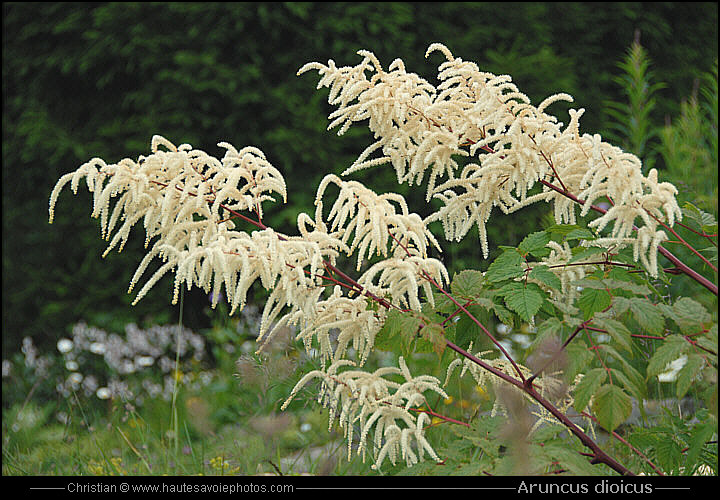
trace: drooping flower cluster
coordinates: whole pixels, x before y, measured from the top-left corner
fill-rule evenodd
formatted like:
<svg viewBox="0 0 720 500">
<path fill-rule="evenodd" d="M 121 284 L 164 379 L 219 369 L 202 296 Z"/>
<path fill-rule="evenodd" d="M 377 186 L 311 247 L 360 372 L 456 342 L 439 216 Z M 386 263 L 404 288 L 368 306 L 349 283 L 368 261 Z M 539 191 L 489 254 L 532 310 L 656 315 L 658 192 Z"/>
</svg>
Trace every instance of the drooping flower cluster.
<svg viewBox="0 0 720 500">
<path fill-rule="evenodd" d="M 226 143 L 218 144 L 228 151 L 221 161 L 188 145 L 177 147 L 160 136 L 153 137 L 151 154 L 136 161 L 128 159 L 110 165 L 96 158 L 61 178 L 51 193 L 50 204 L 51 222 L 59 193 L 68 182 L 75 193 L 83 177 L 94 196 L 92 217 L 100 217 L 103 237 L 112 239 L 106 253 L 127 241 L 132 226 L 143 219 L 147 245 L 154 242 L 133 275 L 130 292 L 156 257 L 163 262 L 136 295 L 136 303 L 168 272 L 175 272 L 174 303 L 182 286 L 203 288 L 217 304 L 223 288 L 232 312 L 244 306 L 249 288 L 258 281 L 270 294 L 262 313 L 258 342 L 266 343 L 282 324 L 303 324 L 297 339 L 303 339 L 308 352 L 317 338 L 323 363 L 338 363 L 350 345 L 359 352 L 362 365 L 373 348 L 375 336 L 382 326 L 385 312 L 369 307 L 368 294 L 384 298 L 399 306 L 421 310 L 420 293 L 433 300 L 428 280 L 449 283 L 448 272 L 440 261 L 428 256 L 429 245 L 440 247 L 420 216 L 408 211 L 406 202 L 399 194 L 378 195 L 356 182 L 347 182 L 329 175 L 318 188 L 315 219 L 304 213 L 298 215 L 298 236 L 280 234 L 262 224 L 262 202 L 273 200 L 272 193 L 286 199 L 285 180 L 256 147 L 238 150 Z M 323 298 L 326 281 L 334 279 L 326 273 L 341 252 L 349 256 L 358 251 L 358 271 L 366 260 L 376 256 L 386 257 L 361 275 L 349 294 L 343 296 L 338 286 L 329 297 Z M 341 190 L 327 217 L 323 221 L 323 199 L 327 187 L 333 183 Z M 250 233 L 236 229 L 237 218 L 252 221 L 260 229 Z M 421 435 L 424 420 L 420 420 L 415 429 L 424 447 L 430 447 Z M 337 340 L 331 341 L 330 334 L 338 329 Z M 395 453 L 393 445 L 387 445 L 386 453 Z M 412 457 L 412 451 L 403 451 L 403 456 Z"/>
<path fill-rule="evenodd" d="M 429 375 L 412 376 L 404 360 L 401 356 L 398 367 L 383 367 L 371 373 L 360 370 L 350 370 L 340 371 L 342 367 L 356 365 L 351 360 L 338 360 L 325 370 L 315 370 L 301 378 L 282 407 L 284 409 L 303 387 L 311 380 L 317 378 L 321 379 L 321 388 L 318 402 L 330 410 L 329 429 L 337 416 L 348 443 L 348 461 L 351 457 L 354 426 L 358 425 L 360 432 L 357 454 L 362 455 L 367 450 L 369 430 L 374 427 L 373 455 L 375 460 L 374 468 L 380 467 L 387 456 L 394 465 L 399 457 L 410 466 L 422 459 L 426 452 L 438 462 L 438 457 L 424 436 L 424 425 L 431 423 L 428 414 L 422 411 L 410 412 L 425 403 L 424 392 L 428 390 L 435 392 L 445 398 L 449 396 L 439 387 L 439 380 Z M 400 374 L 406 382 L 395 382 L 385 377 Z M 414 450 L 411 443 L 413 439 L 417 443 Z"/>
<path fill-rule="evenodd" d="M 447 59 L 439 68 L 437 87 L 405 69 L 403 62 L 395 59 L 386 72 L 372 52 L 358 51 L 363 58 L 358 66 L 338 68 L 331 59 L 328 64 L 308 63 L 300 69 L 299 74 L 315 69 L 322 75 L 317 87 L 331 87 L 328 102 L 338 107 L 330 116 L 329 129 L 340 125 L 339 134 L 343 134 L 354 122 L 366 120 L 376 139 L 345 173 L 386 163 L 393 164 L 399 182 L 420 183 L 429 170 L 427 197 L 441 200 L 444 206 L 425 221 L 442 221 L 446 239 L 460 241 L 476 223 L 479 231 L 483 253 L 487 256 L 489 249 L 485 226 L 495 206 L 508 214 L 537 201 L 552 202 L 557 223 L 574 223 L 577 215 L 574 201 L 545 185 L 538 194 L 531 191 L 541 181 L 552 182 L 563 191 L 587 201 L 580 213 L 585 216 L 595 200 L 607 197 L 614 205 L 604 216 L 589 223 L 600 230 L 612 223 L 611 235 L 592 244 L 633 246 L 635 258 L 643 263 L 652 275 L 657 274 L 656 248 L 666 237 L 660 222 L 671 226 L 683 216 L 675 199 L 676 189 L 671 184 L 658 182 L 655 169 L 643 176 L 639 159 L 603 141 L 599 135 L 579 135 L 579 119 L 585 110 L 570 110 L 570 123 L 563 129 L 556 117 L 544 112 L 549 105 L 559 100 L 573 101 L 568 94 L 554 94 L 535 107 L 507 76 L 480 71 L 476 64 L 455 57 L 442 44 L 431 44 L 425 56 L 439 50 Z M 462 170 L 453 156 L 465 156 L 471 160 Z M 443 175 L 448 179 L 436 184 Z"/>
<path fill-rule="evenodd" d="M 281 325 L 295 325 L 307 351 L 319 346 L 322 368 L 304 376 L 290 394 L 285 407 L 311 378 L 321 379 L 320 402 L 331 409 L 330 424 L 337 417 L 346 434 L 350 455 L 356 425 L 359 429 L 358 454 L 367 451 L 370 430 L 374 429 L 373 456 L 377 465 L 400 458 L 410 466 L 427 455 L 439 460 L 423 433 L 430 416 L 421 409 L 427 390 L 447 397 L 433 376 L 412 377 L 402 357 L 398 367 L 382 368 L 372 373 L 342 367 L 365 364 L 388 314 L 386 307 L 422 311 L 422 298 L 434 306 L 432 287 L 450 283 L 446 267 L 429 253 L 441 248 L 427 225 L 441 221 L 447 239 L 460 240 L 477 224 L 485 256 L 489 250 L 485 226 L 495 206 L 508 214 L 537 201 L 552 202 L 557 223 L 574 223 L 577 213 L 570 194 L 586 201 L 580 213 L 586 214 L 595 200 L 607 198 L 614 206 L 590 225 L 600 230 L 612 226 L 609 236 L 585 242 L 590 245 L 632 246 L 635 257 L 653 274 L 657 273 L 656 251 L 666 237 L 659 225 L 671 226 L 681 217 L 673 185 L 658 182 L 655 170 L 643 177 L 639 159 L 602 141 L 599 136 L 579 135 L 579 120 L 584 110 L 571 110 L 567 128 L 544 110 L 556 100 L 573 100 L 565 94 L 552 95 L 535 108 L 508 77 L 481 72 L 475 64 L 455 57 L 442 44 L 432 44 L 426 55 L 439 50 L 447 60 L 439 66 L 438 87 L 408 71 L 398 58 L 385 71 L 372 53 L 360 50 L 363 61 L 355 67 L 336 68 L 335 62 L 306 64 L 298 73 L 316 69 L 322 74 L 318 87 L 330 87 L 329 102 L 338 107 L 329 117 L 342 135 L 354 122 L 366 120 L 376 139 L 343 174 L 386 163 L 393 164 L 399 183 L 420 184 L 428 174 L 427 200 L 439 199 L 444 205 L 425 219 L 409 210 L 403 197 L 395 193 L 377 194 L 360 183 L 329 175 L 322 180 L 316 193 L 314 217 L 300 212 L 295 236 L 278 233 L 262 223 L 264 202 L 287 198 L 285 179 L 256 147 L 237 149 L 225 142 L 218 145 L 227 151 L 221 160 L 185 144 L 178 147 L 160 136 L 153 136 L 150 155 L 108 164 L 97 157 L 59 180 L 50 197 L 50 221 L 61 189 L 69 183 L 74 193 L 83 178 L 93 196 L 93 217 L 100 219 L 103 238 L 111 241 L 105 253 L 125 245 L 132 227 L 142 220 L 149 249 L 130 282 L 131 292 L 156 258 L 162 262 L 136 295 L 136 303 L 168 272 L 174 272 L 174 303 L 182 286 L 199 286 L 213 297 L 213 307 L 224 293 L 233 312 L 244 307 L 249 289 L 257 283 L 270 293 L 262 313 L 258 342 L 266 344 Z M 564 295 L 571 295 L 570 283 L 585 272 L 581 266 L 564 267 L 572 256 L 568 247 L 550 242 L 551 254 L 543 262 L 560 276 Z M 367 267 L 355 281 L 334 268 L 339 255 L 356 255 L 356 271 Z M 507 374 L 515 373 L 509 361 L 494 360 L 490 363 Z M 479 384 L 488 374 L 464 360 Z M 326 196 L 337 187 L 339 191 L 328 213 L 324 214 Z M 358 363 L 344 359 L 351 347 L 359 354 Z M 249 232 L 239 229 L 241 220 L 258 229 Z M 541 378 L 537 383 L 542 391 L 552 381 Z M 450 364 L 448 375 L 460 363 L 459 359 Z M 386 378 L 400 375 L 405 383 Z M 468 159 L 462 168 L 458 157 Z"/>
</svg>

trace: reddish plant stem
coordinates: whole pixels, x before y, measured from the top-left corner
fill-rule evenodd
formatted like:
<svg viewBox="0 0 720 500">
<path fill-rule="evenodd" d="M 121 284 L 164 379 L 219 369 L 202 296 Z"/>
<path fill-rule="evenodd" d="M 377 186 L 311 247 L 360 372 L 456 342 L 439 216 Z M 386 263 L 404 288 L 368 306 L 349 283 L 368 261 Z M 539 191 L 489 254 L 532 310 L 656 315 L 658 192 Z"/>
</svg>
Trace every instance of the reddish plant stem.
<svg viewBox="0 0 720 500">
<path fill-rule="evenodd" d="M 459 354 L 493 374 L 524 391 L 560 421 L 564 425 L 588 448 L 593 452 L 592 464 L 603 463 L 622 475 L 634 475 L 631 471 L 609 456 L 584 432 L 556 407 L 544 398 L 526 381 L 516 379 L 493 367 L 446 339 L 446 345 Z M 371 293 L 354 280 L 325 260 L 325 267 L 335 273 L 358 290 L 388 309 L 397 307 L 386 300 Z M 232 214 L 261 229 L 268 229 L 266 225 L 259 221 L 254 220 L 221 204 L 220 206 Z M 475 319 L 468 311 L 446 292 L 438 287 L 443 292 L 462 310 L 470 317 Z M 288 239 L 278 233 L 278 238 L 282 240 Z M 486 331 L 483 325 L 475 320 L 482 329 Z M 166 187 L 169 185 L 154 181 L 156 183 Z M 516 365 L 516 369 L 522 378 L 522 374 Z M 510 356 L 506 357 L 514 364 Z M 197 194 L 188 193 L 194 196 Z"/>
<path fill-rule="evenodd" d="M 718 296 L 718 286 L 701 275 L 685 264 L 678 258 L 662 246 L 658 245 L 658 251 L 669 260 L 682 272 L 709 290 L 715 295 Z M 584 205 L 585 201 L 545 180 L 541 179 L 539 182 L 549 188 L 552 189 L 579 204 Z M 606 213 L 606 210 L 591 204 L 592 209 L 602 214 Z"/>
<path fill-rule="evenodd" d="M 632 472 L 607 454 L 581 429 L 556 407 L 540 395 L 535 389 L 495 368 L 456 345 L 450 341 L 446 341 L 447 346 L 459 354 L 492 373 L 498 377 L 523 391 L 536 401 L 555 417 L 565 426 L 588 448 L 593 452 L 591 464 L 603 463 L 622 475 L 634 475 Z"/>
<path fill-rule="evenodd" d="M 651 466 L 656 473 L 662 476 L 666 475 L 652 462 L 652 461 L 639 450 L 627 441 L 615 431 L 612 431 L 612 435 L 618 440 L 629 448 Z M 592 420 L 597 423 L 597 419 L 595 417 L 584 412 L 581 412 L 583 416 Z"/>
<path fill-rule="evenodd" d="M 718 234 L 707 234 L 703 232 L 699 232 L 693 229 L 686 225 L 679 222 L 676 222 L 676 224 L 702 237 L 706 238 L 709 242 L 715 246 L 717 246 L 717 244 L 711 239 L 718 236 Z"/>
<path fill-rule="evenodd" d="M 646 212 L 655 220 L 674 235 L 678 239 L 679 243 L 686 247 L 691 251 L 697 256 L 717 274 L 717 267 L 711 263 L 701 254 L 693 247 L 686 242 L 674 229 L 670 227 L 646 209 Z"/>
<path fill-rule="evenodd" d="M 588 324 L 594 320 L 594 317 L 592 317 L 580 324 L 573 332 L 554 355 L 534 374 L 526 380 L 526 385 L 531 388 L 533 382 L 556 358 L 569 344 L 578 334 L 586 328 Z M 609 306 L 601 312 L 605 312 L 613 306 Z"/>
<path fill-rule="evenodd" d="M 443 294 L 446 296 L 460 309 L 476 324 L 481 328 L 481 329 L 499 349 L 512 365 L 515 370 L 522 381 L 525 382 L 525 378 L 515 361 L 504 348 L 486 328 L 470 312 L 439 285 L 433 278 L 423 271 L 424 277 Z"/>
<path fill-rule="evenodd" d="M 469 427 L 470 427 L 470 424 L 437 413 L 429 409 L 427 410 L 419 408 L 411 408 L 408 410 L 420 413 L 426 413 L 432 416 L 448 422 Z"/>
</svg>

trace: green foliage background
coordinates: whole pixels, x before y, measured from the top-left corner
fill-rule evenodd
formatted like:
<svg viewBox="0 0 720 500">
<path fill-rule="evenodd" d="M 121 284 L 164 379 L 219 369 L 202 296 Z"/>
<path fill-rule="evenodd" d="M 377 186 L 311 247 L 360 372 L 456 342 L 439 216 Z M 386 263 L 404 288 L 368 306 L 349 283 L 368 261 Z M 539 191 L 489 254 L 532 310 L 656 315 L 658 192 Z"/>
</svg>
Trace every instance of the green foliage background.
<svg viewBox="0 0 720 500">
<path fill-rule="evenodd" d="M 657 76 L 666 86 L 658 91 L 651 118 L 658 126 L 681 113 L 681 102 L 691 94 L 695 80 L 710 71 L 717 58 L 717 4 L 713 3 L 376 3 L 258 3 L 227 4 L 205 3 L 113 3 L 109 4 L 3 3 L 2 294 L 3 359 L 19 348 L 21 337 L 32 336 L 38 345 L 54 343 L 77 320 L 84 319 L 105 328 L 120 330 L 125 323 L 167 321 L 177 316 L 170 303 L 170 285 L 159 286 L 133 309 L 124 289 L 142 255 L 142 238 L 131 239 L 123 253 L 100 257 L 104 248 L 96 221 L 89 218 L 90 198 L 82 186 L 76 200 L 67 190 L 60 196 L 55 225 L 47 225 L 47 199 L 57 179 L 96 155 L 110 162 L 147 153 L 152 134 L 161 134 L 176 144 L 185 143 L 218 155 L 217 141 L 258 146 L 284 174 L 289 186 L 289 204 L 268 213 L 268 225 L 292 232 L 297 212 L 310 210 L 317 182 L 325 173 L 343 171 L 369 141 L 369 132 L 359 127 L 339 139 L 327 131 L 327 91 L 317 93 L 315 76 L 294 76 L 304 62 L 333 58 L 339 65 L 356 65 L 361 47 L 373 51 L 386 66 L 397 56 L 405 60 L 408 69 L 432 79 L 438 62 L 422 58 L 429 43 L 442 41 L 458 56 L 474 61 L 491 72 L 509 74 L 534 103 L 557 91 L 573 94 L 576 106 L 588 109 L 581 123 L 585 132 L 604 132 L 607 126 L 602 103 L 625 99 L 613 76 L 637 29 Z M 496 216 L 489 236 L 493 245 L 516 244 L 538 224 L 544 214 L 537 209 L 512 218 Z M 449 249 L 446 256 L 451 272 L 467 266 L 483 267 L 476 238 L 468 237 L 462 244 Z M 409 193 L 415 209 L 422 212 L 423 197 L 396 185 L 391 169 L 376 169 L 359 177 L 375 189 Z M 207 299 L 200 291 L 187 294 L 183 322 L 193 328 L 207 326 Z M 566 121 L 562 104 L 552 110 Z M 663 171 L 663 157 L 657 156 L 655 166 Z"/>
</svg>

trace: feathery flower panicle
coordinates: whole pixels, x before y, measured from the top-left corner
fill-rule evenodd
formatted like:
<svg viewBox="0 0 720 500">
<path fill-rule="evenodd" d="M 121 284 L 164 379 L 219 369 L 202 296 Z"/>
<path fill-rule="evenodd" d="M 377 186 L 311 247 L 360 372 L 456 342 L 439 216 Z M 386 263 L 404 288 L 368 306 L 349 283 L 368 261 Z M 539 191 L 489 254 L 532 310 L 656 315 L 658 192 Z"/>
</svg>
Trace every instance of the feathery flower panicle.
<svg viewBox="0 0 720 500">
<path fill-rule="evenodd" d="M 330 116 L 330 128 L 341 125 L 341 134 L 353 123 L 366 120 L 376 139 L 343 174 L 386 163 L 392 163 L 399 182 L 420 183 L 429 169 L 427 197 L 439 199 L 444 206 L 424 220 L 425 224 L 441 221 L 447 240 L 461 240 L 474 225 L 478 226 L 483 253 L 487 258 L 489 247 L 485 226 L 495 206 L 509 214 L 538 201 L 552 202 L 557 223 L 576 223 L 576 204 L 561 193 L 544 186 L 539 194 L 531 192 L 540 181 L 553 182 L 568 193 L 586 201 L 580 213 L 585 216 L 596 199 L 607 197 L 614 205 L 605 215 L 591 222 L 590 226 L 601 230 L 612 223 L 609 237 L 596 240 L 595 245 L 632 246 L 636 261 L 642 262 L 653 276 L 657 275 L 656 248 L 666 237 L 659 222 L 672 226 L 683 216 L 675 198 L 677 191 L 671 184 L 658 182 L 655 169 L 643 176 L 639 158 L 602 141 L 599 135 L 579 135 L 579 121 L 584 109 L 569 110 L 570 120 L 567 128 L 545 109 L 559 100 L 572 102 L 572 97 L 561 93 L 550 96 L 536 107 L 512 82 L 511 76 L 481 72 L 476 64 L 456 57 L 443 44 L 433 43 L 426 53 L 441 52 L 446 59 L 439 67 L 437 88 L 414 73 L 408 73 L 403 62 L 396 59 L 386 72 L 372 52 L 360 51 L 363 60 L 358 66 L 338 68 L 333 61 L 307 64 L 297 74 L 316 69 L 322 75 L 318 87 L 331 87 L 328 103 L 338 107 Z M 471 160 L 461 171 L 453 156 L 464 156 Z"/>
<path fill-rule="evenodd" d="M 311 350 L 314 339 L 319 344 L 322 363 L 339 361 L 346 354 L 348 347 L 352 347 L 360 355 L 359 366 L 363 366 L 374 346 L 375 337 L 383 325 L 386 313 L 384 308 L 373 309 L 369 307 L 371 303 L 366 296 L 360 295 L 353 298 L 343 296 L 339 286 L 335 286 L 333 293 L 330 297 L 315 304 L 315 314 L 310 316 L 300 310 L 294 312 L 287 315 L 284 323 L 290 325 L 302 325 L 296 338 L 302 340 L 307 352 Z M 332 347 L 331 335 L 332 330 L 338 330 L 335 348 Z"/>
<path fill-rule="evenodd" d="M 567 304 L 572 304 L 578 293 L 577 287 L 570 284 L 581 279 L 587 274 L 593 270 L 594 265 L 576 265 L 566 266 L 573 256 L 570 246 L 567 242 L 560 243 L 551 241 L 545 246 L 551 250 L 548 256 L 542 258 L 538 264 L 546 266 L 560 279 L 561 287 L 560 291 L 554 290 L 538 280 L 530 280 L 535 282 L 540 286 L 548 290 L 554 300 L 562 300 Z"/>
<path fill-rule="evenodd" d="M 307 374 L 296 384 L 281 409 L 286 408 L 299 391 L 310 381 L 316 378 L 322 380 L 318 402 L 330 410 L 329 429 L 337 417 L 340 428 L 344 428 L 348 451 L 348 460 L 351 456 L 354 427 L 357 423 L 361 433 L 357 453 L 364 456 L 367 450 L 369 432 L 374 427 L 373 455 L 375 462 L 373 468 L 379 468 L 387 457 L 394 465 L 398 458 L 404 459 L 409 467 L 423 459 L 426 452 L 436 461 L 441 461 L 424 436 L 424 426 L 430 423 L 427 413 L 409 411 L 425 403 L 424 392 L 430 390 L 447 399 L 447 394 L 439 387 L 439 380 L 427 374 L 413 378 L 403 358 L 399 357 L 399 367 L 383 367 L 372 373 L 359 370 L 339 371 L 343 367 L 356 365 L 350 360 L 338 360 L 324 370 L 316 370 Z M 396 382 L 387 378 L 393 375 L 401 375 L 406 382 Z M 417 445 L 414 450 L 411 442 L 413 437 Z"/>
<path fill-rule="evenodd" d="M 358 250 L 357 271 L 361 268 L 363 260 L 377 254 L 387 258 L 389 246 L 412 246 L 418 250 L 421 256 L 427 256 L 430 242 L 438 251 L 442 251 L 439 244 L 419 215 L 409 212 L 405 199 L 400 194 L 390 193 L 378 195 L 357 181 L 345 181 L 331 174 L 324 177 L 318 188 L 315 201 L 316 209 L 315 220 L 323 220 L 323 197 L 328 186 L 334 184 L 339 187 L 340 191 L 327 217 L 333 231 L 340 229 L 343 233 L 342 242 L 347 243 L 353 235 L 350 251 Z"/>
<path fill-rule="evenodd" d="M 81 179 L 85 178 L 89 189 L 94 196 L 92 217 L 100 217 L 103 237 L 110 239 L 117 223 L 124 220 L 104 254 L 119 244 L 121 249 L 129 237 L 130 228 L 143 219 L 146 233 L 146 247 L 155 238 L 154 243 L 139 265 L 130 283 L 129 291 L 133 290 L 153 259 L 159 258 L 163 263 L 136 295 L 135 304 L 169 271 L 175 270 L 174 303 L 183 284 L 190 288 L 194 285 L 213 293 L 213 307 L 224 285 L 232 311 L 244 305 L 248 289 L 258 279 L 265 289 L 274 289 L 273 301 L 269 301 L 264 312 L 264 331 L 279 311 L 274 305 L 292 303 L 303 309 L 311 308 L 310 302 L 317 284 L 317 275 L 325 259 L 333 262 L 339 253 L 348 249 L 338 238 L 327 232 L 324 223 L 316 223 L 303 213 L 298 220 L 301 237 L 280 236 L 270 228 L 250 233 L 235 230 L 235 223 L 230 219 L 242 211 L 253 212 L 261 219 L 263 202 L 274 201 L 273 194 L 287 198 L 285 182 L 280 172 L 271 165 L 259 149 L 250 146 L 239 150 L 224 142 L 218 144 L 227 150 L 221 161 L 186 144 L 176 147 L 163 137 L 153 136 L 150 156 L 140 156 L 137 162 L 127 159 L 111 166 L 96 158 L 60 178 L 50 197 L 50 221 L 60 191 L 68 182 L 75 193 Z M 116 199 L 112 212 L 110 208 L 112 199 Z"/>
</svg>

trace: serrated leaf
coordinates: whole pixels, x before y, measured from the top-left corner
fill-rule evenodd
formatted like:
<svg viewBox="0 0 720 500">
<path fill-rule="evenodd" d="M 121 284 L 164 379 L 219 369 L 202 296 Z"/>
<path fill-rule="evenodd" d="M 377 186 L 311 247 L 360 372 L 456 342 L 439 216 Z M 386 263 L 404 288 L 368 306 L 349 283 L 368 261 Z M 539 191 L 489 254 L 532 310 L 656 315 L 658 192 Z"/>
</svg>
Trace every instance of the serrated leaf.
<svg viewBox="0 0 720 500">
<path fill-rule="evenodd" d="M 561 338 L 564 325 L 557 317 L 550 317 L 536 326 L 537 332 L 532 342 L 532 348 L 539 346 L 545 339 L 552 338 L 560 339 Z"/>
<path fill-rule="evenodd" d="M 646 299 L 636 298 L 632 298 L 629 302 L 629 307 L 633 314 L 633 317 L 644 330 L 655 335 L 660 335 L 664 329 L 664 319 L 659 308 Z"/>
<path fill-rule="evenodd" d="M 705 365 L 705 360 L 700 354 L 690 354 L 685 365 L 683 367 L 678 373 L 676 379 L 676 394 L 678 399 L 684 397 L 698 374 Z"/>
<path fill-rule="evenodd" d="M 652 377 L 664 372 L 668 364 L 680 358 L 689 348 L 689 343 L 680 335 L 671 335 L 666 337 L 661 346 L 656 350 L 649 363 L 647 369 L 647 376 Z"/>
<path fill-rule="evenodd" d="M 584 288 L 596 289 L 603 290 L 607 288 L 605 284 L 601 279 L 593 278 L 584 278 L 582 279 L 573 281 L 571 284 L 573 286 Z"/>
<path fill-rule="evenodd" d="M 454 296 L 459 296 L 468 298 L 477 296 L 482 292 L 484 277 L 482 272 L 475 270 L 464 270 L 454 275 L 451 285 L 451 291 Z"/>
<path fill-rule="evenodd" d="M 612 279 L 604 279 L 603 282 L 608 289 L 616 289 L 625 290 L 631 292 L 636 295 L 647 295 L 651 293 L 651 291 L 646 285 L 634 283 L 628 281 Z"/>
<path fill-rule="evenodd" d="M 455 344 L 466 349 L 471 341 L 474 343 L 474 349 L 482 349 L 489 340 L 479 326 L 465 313 L 461 312 L 458 320 L 456 324 L 456 333 Z M 486 308 L 480 305 L 474 304 L 466 307 L 468 312 L 482 323 L 487 317 Z"/>
<path fill-rule="evenodd" d="M 498 320 L 502 323 L 511 327 L 513 327 L 515 322 L 515 318 L 513 314 L 505 307 L 499 303 L 495 302 L 491 308 Z"/>
<path fill-rule="evenodd" d="M 577 307 L 579 307 L 583 314 L 585 320 L 589 319 L 596 312 L 602 311 L 611 305 L 611 296 L 607 290 L 601 289 L 597 289 L 585 288 L 576 302 Z"/>
<path fill-rule="evenodd" d="M 672 309 L 674 314 L 671 317 L 680 328 L 683 333 L 688 334 L 694 334 L 703 329 L 704 324 L 712 321 L 712 317 L 701 304 L 690 298 L 686 297 L 682 297 L 673 304 Z"/>
<path fill-rule="evenodd" d="M 631 380 L 623 371 L 611 367 L 611 376 L 613 380 L 619 382 L 632 396 L 638 400 L 642 400 L 644 395 L 643 391 L 635 384 Z"/>
<path fill-rule="evenodd" d="M 718 339 L 717 324 L 713 324 L 709 331 L 701 336 L 697 340 L 697 345 L 711 352 L 715 357 L 716 362 L 716 358 L 718 349 Z"/>
<path fill-rule="evenodd" d="M 620 347 L 631 353 L 632 352 L 631 341 L 632 337 L 630 332 L 624 324 L 612 319 L 596 319 L 595 322 L 599 327 L 605 329 L 614 341 L 617 342 Z"/>
<path fill-rule="evenodd" d="M 521 276 L 524 274 L 525 267 L 523 256 L 514 249 L 509 249 L 500 254 L 490 266 L 485 274 L 485 279 L 491 282 L 497 282 Z"/>
<path fill-rule="evenodd" d="M 616 317 L 620 316 L 628 310 L 630 306 L 630 299 L 623 297 L 614 297 L 612 303 L 612 311 Z"/>
<path fill-rule="evenodd" d="M 694 467 L 697 463 L 701 453 L 706 446 L 706 443 L 711 440 L 713 436 L 717 431 L 717 426 L 712 423 L 710 420 L 696 425 L 693 429 L 689 440 L 688 441 L 689 449 L 687 450 L 686 463 L 686 468 Z"/>
<path fill-rule="evenodd" d="M 682 208 L 683 216 L 687 219 L 689 219 L 696 224 L 696 227 L 707 234 L 712 234 L 717 233 L 717 222 L 714 217 L 710 214 L 701 210 L 689 202 L 685 202 Z"/>
<path fill-rule="evenodd" d="M 585 228 L 578 228 L 570 231 L 565 237 L 566 241 L 569 241 L 578 239 L 589 240 L 593 240 L 597 237 L 589 230 Z"/>
<path fill-rule="evenodd" d="M 636 391 L 640 393 L 644 398 L 647 390 L 647 384 L 644 378 L 639 371 L 632 366 L 623 356 L 610 345 L 604 343 L 601 348 L 612 358 L 622 365 L 622 372 L 630 384 L 632 384 Z"/>
<path fill-rule="evenodd" d="M 546 296 L 545 292 L 537 285 L 533 283 L 512 282 L 504 286 L 500 291 L 504 296 L 507 307 L 517 313 L 524 321 L 531 322 L 536 313 L 539 311 Z"/>
<path fill-rule="evenodd" d="M 405 313 L 392 308 L 388 313 L 384 324 L 376 336 L 375 345 L 377 349 L 396 352 L 400 350 L 405 354 L 409 353 L 410 346 L 416 337 L 416 333 L 421 324 L 421 320 L 412 313 Z"/>
<path fill-rule="evenodd" d="M 556 445 L 544 446 L 549 455 L 557 462 L 559 468 L 567 471 L 570 475 L 577 476 L 592 476 L 602 474 L 598 467 L 592 465 L 588 459 L 574 450 L 569 448 Z"/>
<path fill-rule="evenodd" d="M 567 429 L 564 425 L 548 424 L 540 427 L 532 433 L 531 437 L 533 442 L 538 443 L 545 443 L 553 439 L 560 434 L 567 432 Z"/>
<path fill-rule="evenodd" d="M 566 236 L 572 232 L 578 230 L 584 230 L 589 232 L 589 230 L 578 225 L 564 224 L 555 224 L 545 229 L 546 232 L 553 234 L 557 234 L 562 236 Z"/>
<path fill-rule="evenodd" d="M 451 299 L 444 294 L 433 290 L 433 298 L 435 305 L 435 311 L 442 313 L 449 314 L 455 311 L 457 307 L 452 301 Z"/>
<path fill-rule="evenodd" d="M 572 257 L 568 262 L 568 264 L 577 263 L 584 263 L 585 261 L 592 262 L 596 261 L 596 259 L 592 260 L 590 258 L 598 254 L 604 253 L 606 250 L 600 247 L 589 247 L 582 250 Z"/>
<path fill-rule="evenodd" d="M 601 387 L 595 394 L 592 408 L 599 424 L 609 432 L 613 431 L 629 417 L 632 411 L 632 402 L 630 396 L 626 393 L 617 385 L 608 384 Z"/>
<path fill-rule="evenodd" d="M 655 444 L 656 454 L 658 465 L 663 469 L 669 472 L 676 470 L 679 464 L 682 454 L 679 444 L 672 438 L 658 440 Z"/>
<path fill-rule="evenodd" d="M 544 231 L 538 231 L 530 234 L 524 238 L 518 246 L 518 250 L 525 255 L 530 254 L 536 257 L 542 257 L 550 254 L 550 250 L 546 246 L 550 240 L 550 235 Z"/>
<path fill-rule="evenodd" d="M 578 412 L 584 411 L 592 397 L 607 378 L 607 371 L 603 368 L 596 368 L 586 372 L 574 390 L 574 403 L 573 405 Z"/>
<path fill-rule="evenodd" d="M 541 265 L 535 265 L 527 277 L 530 278 L 535 279 L 554 289 L 559 290 L 561 289 L 561 282 L 557 275 L 553 272 L 547 266 Z"/>
<path fill-rule="evenodd" d="M 588 350 L 587 346 L 583 340 L 576 338 L 565 350 L 567 354 L 568 365 L 565 371 L 568 383 L 573 383 L 577 375 L 584 372 L 587 368 L 593 357 L 592 352 Z"/>
<path fill-rule="evenodd" d="M 447 345 L 442 326 L 436 323 L 430 323 L 432 324 L 427 324 L 420 329 L 418 342 L 421 341 L 425 341 L 430 344 L 432 351 L 436 353 L 440 357 Z"/>
</svg>

